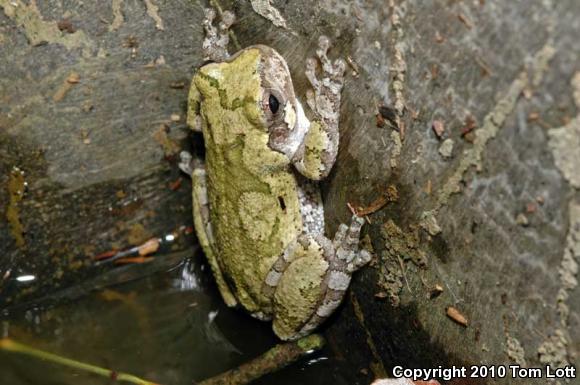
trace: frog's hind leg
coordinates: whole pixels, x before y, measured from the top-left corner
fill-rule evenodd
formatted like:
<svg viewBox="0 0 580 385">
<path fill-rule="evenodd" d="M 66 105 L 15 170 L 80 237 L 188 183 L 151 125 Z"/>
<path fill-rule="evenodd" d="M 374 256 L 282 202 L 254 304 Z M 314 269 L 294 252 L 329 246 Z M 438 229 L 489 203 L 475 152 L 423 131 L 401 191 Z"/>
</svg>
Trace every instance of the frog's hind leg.
<svg viewBox="0 0 580 385">
<path fill-rule="evenodd" d="M 351 273 L 370 261 L 370 254 L 364 250 L 359 250 L 358 246 L 361 227 L 364 222 L 362 218 L 353 215 L 350 225 L 341 225 L 333 241 L 320 234 L 305 234 L 300 236 L 294 250 L 276 270 L 276 276 L 274 297 L 274 316 L 273 329 L 281 339 L 295 339 L 308 334 L 326 320 L 340 304 L 351 281 Z"/>
<path fill-rule="evenodd" d="M 358 245 L 359 244 L 360 232 L 364 219 L 353 215 L 350 225 L 341 224 L 332 242 L 334 253 L 328 260 L 330 265 L 328 273 L 325 279 L 324 285 L 326 289 L 318 306 L 312 317 L 308 320 L 297 334 L 299 336 L 307 335 L 329 317 L 341 303 L 351 280 L 351 274 L 366 264 L 371 260 L 371 255 L 365 250 L 359 250 Z"/>
<path fill-rule="evenodd" d="M 285 251 L 276 262 L 267 277 L 264 286 L 272 297 L 273 323 L 274 332 L 283 340 L 290 340 L 298 338 L 304 334 L 298 333 L 303 325 L 310 319 L 326 289 L 324 281 L 330 266 L 328 262 L 334 252 L 331 241 L 320 234 L 301 234 Z"/>
<path fill-rule="evenodd" d="M 231 307 L 237 305 L 237 301 L 225 280 L 216 257 L 215 242 L 213 237 L 212 228 L 209 216 L 209 203 L 207 191 L 207 176 L 204 168 L 198 166 L 191 171 L 193 191 L 192 195 L 193 199 L 193 212 L 194 224 L 197 236 L 200 243 L 209 263 L 221 294 L 226 304 Z"/>
<path fill-rule="evenodd" d="M 271 298 L 273 297 L 282 275 L 289 265 L 294 257 L 294 253 L 297 243 L 295 239 L 294 241 L 289 244 L 284 251 L 278 258 L 275 262 L 270 269 L 262 286 L 262 294 L 267 298 Z"/>
<path fill-rule="evenodd" d="M 319 187 L 317 182 L 310 180 L 299 174 L 295 174 L 298 183 L 297 190 L 300 206 L 300 211 L 304 228 L 306 234 L 322 234 L 324 230 L 324 211 Z M 284 272 L 296 256 L 296 250 L 299 239 L 304 243 L 306 235 L 302 234 L 287 245 L 285 249 L 272 266 L 266 277 L 265 281 L 262 288 L 262 294 L 267 298 L 272 298 L 281 277 Z"/>
</svg>

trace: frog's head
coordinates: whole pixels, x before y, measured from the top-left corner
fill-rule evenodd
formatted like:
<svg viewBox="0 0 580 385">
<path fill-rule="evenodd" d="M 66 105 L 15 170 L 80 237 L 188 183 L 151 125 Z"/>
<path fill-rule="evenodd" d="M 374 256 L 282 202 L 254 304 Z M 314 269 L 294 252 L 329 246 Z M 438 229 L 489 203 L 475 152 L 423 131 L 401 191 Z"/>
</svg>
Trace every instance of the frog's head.
<svg viewBox="0 0 580 385">
<path fill-rule="evenodd" d="M 295 96 L 292 80 L 286 61 L 276 50 L 264 45 L 254 45 L 241 50 L 224 63 L 214 63 L 208 64 L 201 68 L 199 72 L 201 81 L 196 83 L 202 95 L 208 97 L 208 93 L 219 94 L 221 108 L 231 110 L 243 108 L 244 117 L 248 119 L 254 127 L 265 131 L 269 134 L 268 145 L 272 150 L 285 154 L 289 160 L 293 157 L 302 141 L 310 124 L 304 113 L 301 105 Z"/>
<path fill-rule="evenodd" d="M 262 112 L 262 119 L 269 132 L 269 148 L 284 154 L 290 159 L 294 156 L 306 133 L 310 123 L 306 117 L 300 103 L 295 96 L 292 80 L 286 61 L 277 51 L 267 46 L 259 45 L 247 48 L 260 50 L 260 63 L 259 68 L 261 96 L 259 106 Z"/>
</svg>

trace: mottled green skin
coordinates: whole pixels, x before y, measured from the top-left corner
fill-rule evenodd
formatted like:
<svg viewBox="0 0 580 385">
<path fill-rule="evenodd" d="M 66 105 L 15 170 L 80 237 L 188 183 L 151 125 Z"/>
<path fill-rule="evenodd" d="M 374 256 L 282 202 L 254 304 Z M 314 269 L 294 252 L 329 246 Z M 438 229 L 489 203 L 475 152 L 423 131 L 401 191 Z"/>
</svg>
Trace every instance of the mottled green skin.
<svg viewBox="0 0 580 385">
<path fill-rule="evenodd" d="M 305 139 L 305 148 L 301 171 L 303 175 L 313 180 L 320 180 L 325 175 L 324 168 L 325 167 L 322 155 L 324 151 L 326 151 L 329 145 L 330 139 L 327 133 L 320 122 L 314 121 L 311 125 L 308 134 Z"/>
<path fill-rule="evenodd" d="M 285 272 L 278 285 L 274 298 L 274 308 L 276 317 L 273 324 L 273 328 L 276 334 L 282 337 L 293 337 L 305 321 L 309 319 L 316 310 L 321 294 L 321 284 L 327 275 L 329 264 L 321 254 L 320 246 L 315 242 L 311 242 L 307 249 L 299 245 L 295 253 L 295 259 Z"/>
<path fill-rule="evenodd" d="M 206 151 L 206 163 L 210 216 L 215 241 L 211 252 L 215 253 L 216 267 L 220 269 L 234 297 L 251 313 L 261 313 L 266 316 L 272 315 L 272 299 L 262 295 L 262 288 L 268 271 L 290 242 L 295 240 L 303 228 L 295 177 L 291 170 L 290 160 L 282 153 L 271 150 L 268 146 L 269 136 L 261 107 L 262 94 L 261 79 L 259 69 L 261 50 L 249 48 L 242 51 L 228 62 L 211 64 L 202 67 L 195 76 L 192 102 L 193 114 L 200 114 Z M 297 299 L 291 299 L 288 307 L 313 308 L 314 304 L 292 303 Z M 313 290 L 315 299 L 307 301 L 316 303 L 319 294 L 314 286 Z M 305 320 L 294 320 L 293 327 Z M 222 294 L 229 288 L 220 288 Z M 196 98 L 201 102 L 196 107 Z"/>
</svg>

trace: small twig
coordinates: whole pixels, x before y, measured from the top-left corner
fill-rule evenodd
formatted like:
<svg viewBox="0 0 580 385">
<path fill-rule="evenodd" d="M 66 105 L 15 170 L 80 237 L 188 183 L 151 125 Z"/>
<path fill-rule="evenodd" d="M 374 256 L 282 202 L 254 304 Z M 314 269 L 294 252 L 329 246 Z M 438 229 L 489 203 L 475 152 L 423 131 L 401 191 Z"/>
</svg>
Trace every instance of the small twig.
<svg viewBox="0 0 580 385">
<path fill-rule="evenodd" d="M 158 238 L 152 238 L 141 244 L 127 249 L 121 250 L 114 249 L 97 255 L 92 258 L 96 261 L 95 265 L 100 265 L 113 262 L 116 264 L 139 263 L 144 263 L 149 262 L 154 259 L 150 255 L 159 251 L 163 252 L 182 234 L 188 234 L 191 232 L 189 228 L 182 225 L 179 229 Z"/>
<path fill-rule="evenodd" d="M 409 292 L 413 293 L 412 289 L 410 287 L 406 274 L 406 270 L 404 266 L 404 263 L 401 257 L 399 256 L 397 256 L 400 266 L 401 270 Z"/>
<path fill-rule="evenodd" d="M 322 336 L 314 334 L 295 341 L 277 345 L 262 355 L 238 367 L 211 378 L 205 380 L 198 383 L 198 385 L 244 385 L 267 374 L 280 369 L 301 358 L 304 356 L 321 349 L 324 344 L 324 340 Z"/>
<path fill-rule="evenodd" d="M 34 348 L 24 344 L 20 343 L 8 338 L 0 339 L 0 350 L 18 353 L 48 361 L 99 375 L 116 381 L 124 381 L 139 385 L 159 385 L 153 382 L 145 380 L 133 375 L 112 370 L 85 363 Z"/>
<path fill-rule="evenodd" d="M 460 13 L 457 16 L 460 21 L 465 25 L 467 29 L 471 29 L 473 28 L 473 24 L 471 22 L 464 14 Z"/>
<path fill-rule="evenodd" d="M 97 260 L 96 265 L 100 265 L 106 263 L 114 262 L 116 263 L 120 260 L 124 259 L 126 264 L 132 258 L 144 257 L 150 254 L 154 253 L 159 249 L 160 245 L 164 240 L 160 238 L 153 238 L 140 245 L 125 250 L 119 251 L 115 253 L 109 252 L 103 253 L 94 258 Z M 140 262 L 146 262 L 145 258 L 141 258 L 141 260 L 134 260 Z"/>
<path fill-rule="evenodd" d="M 364 216 L 366 219 L 368 215 L 372 214 L 381 209 L 387 204 L 398 200 L 398 191 L 394 185 L 389 185 L 381 195 L 366 207 L 359 206 L 355 207 L 348 203 L 347 204 L 352 213 L 358 216 Z"/>
</svg>

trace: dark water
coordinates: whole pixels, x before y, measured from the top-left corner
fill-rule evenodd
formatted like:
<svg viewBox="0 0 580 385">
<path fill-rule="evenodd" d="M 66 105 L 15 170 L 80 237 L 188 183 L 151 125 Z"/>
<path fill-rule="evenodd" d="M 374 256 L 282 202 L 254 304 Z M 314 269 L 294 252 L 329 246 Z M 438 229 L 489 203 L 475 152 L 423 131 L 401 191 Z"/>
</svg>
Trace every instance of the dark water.
<svg viewBox="0 0 580 385">
<path fill-rule="evenodd" d="M 51 295 L 51 299 L 60 298 L 59 303 L 47 305 L 47 300 L 2 313 L 2 335 L 40 349 L 118 371 L 127 372 L 164 385 L 181 385 L 190 384 L 232 368 L 259 355 L 277 343 L 269 324 L 255 320 L 243 312 L 225 307 L 200 255 L 194 255 L 174 266 L 168 266 L 139 278 L 139 270 L 148 267 L 132 266 L 117 276 L 128 282 L 101 287 L 97 290 L 86 285 L 81 288 L 68 289 L 64 295 Z M 113 384 L 111 380 L 18 354 L 0 351 L 0 385 L 34 385 Z M 260 379 L 254 384 L 347 384 L 348 366 L 334 359 L 328 351 L 321 351 L 283 370 Z"/>
</svg>

